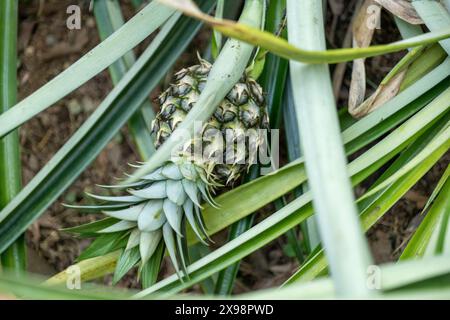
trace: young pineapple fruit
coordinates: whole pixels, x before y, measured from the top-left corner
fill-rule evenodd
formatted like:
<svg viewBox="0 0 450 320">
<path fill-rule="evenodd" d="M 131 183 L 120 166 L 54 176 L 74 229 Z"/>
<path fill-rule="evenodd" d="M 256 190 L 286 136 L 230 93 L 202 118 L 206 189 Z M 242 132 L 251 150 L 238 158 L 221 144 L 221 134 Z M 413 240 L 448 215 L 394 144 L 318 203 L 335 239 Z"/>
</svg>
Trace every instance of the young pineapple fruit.
<svg viewBox="0 0 450 320">
<path fill-rule="evenodd" d="M 261 88 L 254 80 L 244 76 L 233 88 L 219 106 L 207 123 L 203 125 L 200 134 L 183 146 L 178 155 L 151 173 L 143 177 L 136 183 L 111 187 L 126 189 L 127 196 L 110 197 L 89 195 L 94 198 L 105 202 L 97 206 L 90 207 L 101 211 L 112 219 L 109 226 L 96 232 L 101 234 L 110 233 L 117 233 L 127 241 L 122 256 L 129 254 L 129 250 L 134 250 L 139 256 L 141 270 L 154 253 L 160 242 L 164 241 L 178 276 L 185 275 L 188 262 L 185 226 L 186 219 L 201 242 L 208 244 L 203 239 L 209 240 L 201 211 L 202 199 L 215 207 L 211 194 L 217 186 L 233 184 L 255 160 L 258 147 L 264 142 L 265 138 L 260 129 L 268 129 L 268 117 Z M 152 124 L 157 147 L 163 144 L 194 106 L 205 85 L 211 66 L 208 62 L 200 59 L 200 64 L 179 71 L 175 76 L 175 81 L 159 98 L 160 110 Z M 196 142 L 201 144 L 202 157 L 193 156 Z M 227 146 L 218 142 L 217 134 L 221 135 Z M 216 135 L 207 135 L 212 130 Z"/>
</svg>

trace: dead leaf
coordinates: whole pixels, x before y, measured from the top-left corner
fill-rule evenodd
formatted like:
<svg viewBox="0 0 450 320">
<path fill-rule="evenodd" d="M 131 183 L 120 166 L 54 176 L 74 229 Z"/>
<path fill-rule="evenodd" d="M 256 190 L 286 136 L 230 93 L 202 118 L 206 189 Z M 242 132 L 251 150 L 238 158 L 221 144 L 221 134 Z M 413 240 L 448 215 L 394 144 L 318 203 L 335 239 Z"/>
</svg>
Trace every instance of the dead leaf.
<svg viewBox="0 0 450 320">
<path fill-rule="evenodd" d="M 356 118 L 360 118 L 366 115 L 396 96 L 400 89 L 400 87 L 405 76 L 407 71 L 407 69 L 401 71 L 390 79 L 386 84 L 381 84 L 377 89 L 370 97 L 360 104 L 351 110 L 351 114 Z"/>
<path fill-rule="evenodd" d="M 401 19 L 411 24 L 418 25 L 424 23 L 418 14 L 413 6 L 410 1 L 402 0 L 375 0 L 377 3 L 390 12 Z"/>
<path fill-rule="evenodd" d="M 347 62 L 343 62 L 336 65 L 333 74 L 333 92 L 337 101 L 339 98 L 339 94 L 341 90 L 342 84 L 346 70 Z M 362 4 L 362 0 L 358 0 L 354 8 L 354 12 L 351 19 L 351 23 L 348 27 L 342 44 L 342 48 L 346 48 L 351 46 L 352 40 L 352 25 L 356 18 L 360 8 Z"/>
<path fill-rule="evenodd" d="M 375 4 L 374 0 L 366 0 L 363 4 L 353 24 L 353 48 L 361 48 L 368 47 L 372 40 L 374 31 L 376 24 L 380 17 L 380 10 L 374 9 L 374 6 L 380 8 Z M 363 103 L 365 97 L 366 89 L 365 59 L 356 59 L 353 63 L 352 73 L 349 94 L 349 104 L 348 102 L 349 113 L 354 116 L 355 111 L 360 104 Z"/>
</svg>

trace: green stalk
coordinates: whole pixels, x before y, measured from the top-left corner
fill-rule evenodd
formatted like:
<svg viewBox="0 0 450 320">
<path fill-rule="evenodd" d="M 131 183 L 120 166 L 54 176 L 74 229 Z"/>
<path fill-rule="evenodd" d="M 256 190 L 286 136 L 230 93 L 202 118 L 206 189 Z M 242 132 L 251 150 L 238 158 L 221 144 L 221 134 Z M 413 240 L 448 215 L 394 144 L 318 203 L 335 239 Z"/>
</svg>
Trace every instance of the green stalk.
<svg viewBox="0 0 450 320">
<path fill-rule="evenodd" d="M 370 294 L 366 284 L 367 268 L 371 262 L 370 254 L 359 222 L 352 189 L 346 166 L 346 159 L 339 128 L 339 124 L 327 65 L 307 65 L 291 61 L 291 75 L 300 133 L 300 138 L 304 151 L 308 182 L 311 189 L 320 232 L 327 254 L 338 295 L 345 297 L 364 297 Z M 308 50 L 326 50 L 325 44 L 322 2 L 313 0 L 288 0 L 287 4 L 289 41 L 295 45 L 301 45 Z"/>
<path fill-rule="evenodd" d="M 17 40 L 18 18 L 18 3 L 14 0 L 5 0 L 0 3 L 0 113 L 5 112 L 16 103 L 17 95 Z M 18 130 L 12 132 L 7 136 L 0 140 L 0 209 L 7 205 L 12 198 L 21 190 L 21 163 Z M 1 262 L 2 266 L 15 272 L 20 273 L 26 269 L 26 250 L 24 234 L 5 251 L 1 257 Z"/>
</svg>

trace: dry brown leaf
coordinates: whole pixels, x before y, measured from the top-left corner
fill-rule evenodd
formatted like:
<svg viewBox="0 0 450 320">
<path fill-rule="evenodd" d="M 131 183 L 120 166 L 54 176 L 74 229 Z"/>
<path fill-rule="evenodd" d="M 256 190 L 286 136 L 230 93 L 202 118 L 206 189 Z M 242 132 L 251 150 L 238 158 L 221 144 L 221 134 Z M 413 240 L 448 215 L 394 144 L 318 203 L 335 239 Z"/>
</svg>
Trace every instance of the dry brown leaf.
<svg viewBox="0 0 450 320">
<path fill-rule="evenodd" d="M 361 48 L 368 47 L 371 42 L 376 24 L 380 17 L 380 10 L 378 10 L 379 6 L 375 4 L 375 0 L 366 0 L 363 4 L 353 24 L 353 48 Z M 354 116 L 355 111 L 360 104 L 363 103 L 365 97 L 366 89 L 365 59 L 356 59 L 353 63 L 348 106 L 350 114 Z"/>
<path fill-rule="evenodd" d="M 423 24 L 423 21 L 417 13 L 410 1 L 402 0 L 375 0 L 377 3 L 390 12 L 401 19 L 409 23 L 414 25 Z"/>
<path fill-rule="evenodd" d="M 334 70 L 333 75 L 333 93 L 337 101 L 341 90 L 342 84 L 346 70 L 347 62 L 337 64 Z M 345 48 L 350 47 L 352 42 L 352 25 L 356 18 L 363 1 L 361 0 L 357 0 L 354 8 L 354 12 L 351 19 L 351 23 L 348 27 L 341 47 Z"/>
<path fill-rule="evenodd" d="M 406 74 L 407 69 L 400 72 L 392 78 L 389 82 L 385 84 L 381 84 L 373 94 L 367 99 L 362 103 L 353 109 L 351 114 L 356 118 L 360 118 L 366 115 L 396 96 L 400 89 L 401 84 Z"/>
</svg>

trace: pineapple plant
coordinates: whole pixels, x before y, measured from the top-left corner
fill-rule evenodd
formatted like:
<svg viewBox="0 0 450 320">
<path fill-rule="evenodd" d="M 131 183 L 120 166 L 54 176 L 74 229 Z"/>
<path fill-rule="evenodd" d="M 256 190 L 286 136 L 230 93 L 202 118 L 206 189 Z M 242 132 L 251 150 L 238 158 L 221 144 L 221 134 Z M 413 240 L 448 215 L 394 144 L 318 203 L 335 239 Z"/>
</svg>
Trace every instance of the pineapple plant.
<svg viewBox="0 0 450 320">
<path fill-rule="evenodd" d="M 127 196 L 102 196 L 89 194 L 90 197 L 103 202 L 97 206 L 75 207 L 81 210 L 86 209 L 95 209 L 114 219 L 115 223 L 96 232 L 100 234 L 123 232 L 119 237 L 128 239 L 122 255 L 127 256 L 130 250 L 139 248 L 140 271 L 158 248 L 159 242 L 163 240 L 178 276 L 187 275 L 186 267 L 188 263 L 186 236 L 186 224 L 188 223 L 200 241 L 207 245 L 210 240 L 201 214 L 202 200 L 216 207 L 211 194 L 219 187 L 232 185 L 256 161 L 258 149 L 265 141 L 264 129 L 268 129 L 268 116 L 261 86 L 253 79 L 244 74 L 219 105 L 208 122 L 202 125 L 202 130 L 182 146 L 171 159 L 152 172 L 140 178 L 136 183 L 102 187 L 126 190 Z M 155 136 L 155 144 L 157 148 L 163 144 L 195 105 L 203 89 L 212 65 L 199 57 L 199 64 L 185 68 L 176 73 L 174 77 L 175 81 L 158 98 L 160 109 L 152 123 L 152 131 Z"/>
<path fill-rule="evenodd" d="M 114 272 L 113 283 L 137 265 L 143 289 L 132 298 L 179 298 L 175 294 L 196 285 L 209 296 L 232 295 L 240 260 L 280 238 L 289 244 L 285 253 L 298 261 L 299 267 L 281 287 L 247 294 L 244 298 L 408 298 L 427 297 L 448 298 L 450 266 L 448 252 L 448 214 L 450 206 L 450 168 L 446 159 L 450 145 L 449 69 L 447 32 L 448 1 L 423 1 L 403 2 L 413 16 L 406 16 L 389 2 L 366 0 L 361 8 L 351 4 L 348 13 L 359 10 L 352 23 L 355 39 L 354 48 L 326 50 L 323 1 L 311 0 L 245 0 L 242 9 L 235 1 L 213 0 L 189 0 L 153 0 L 125 24 L 117 0 L 97 0 L 93 5 L 102 42 L 77 62 L 22 101 L 15 103 L 16 35 L 12 32 L 0 33 L 0 67 L 7 76 L 0 80 L 1 93 L 0 140 L 0 250 L 1 256 L 0 291 L 28 297 L 99 298 L 109 291 L 124 297 L 122 291 L 101 287 L 99 295 L 89 290 L 74 291 L 56 287 L 71 280 L 90 281 Z M 113 196 L 89 195 L 100 202 L 76 208 L 103 212 L 107 218 L 68 230 L 96 240 L 80 256 L 78 262 L 46 281 L 55 288 L 31 282 L 31 292 L 23 273 L 25 268 L 23 232 L 62 194 L 127 122 L 142 161 L 127 180 L 116 186 L 102 186 L 114 190 Z M 108 67 L 115 87 L 87 120 L 31 181 L 22 188 L 20 184 L 20 163 L 17 158 L 20 144 L 14 129 L 59 100 Z M 363 234 L 388 212 L 438 162 L 444 163 L 443 173 L 422 211 L 425 216 L 395 264 L 375 266 Z M 213 27 L 211 46 L 213 65 L 204 60 L 175 74 L 173 83 L 158 98 L 160 113 L 149 112 L 148 95 L 160 82 L 200 29 L 201 21 Z M 283 122 L 285 133 L 282 141 L 288 152 L 288 164 L 266 176 L 250 177 L 241 184 L 239 180 L 256 158 L 256 150 L 266 139 L 258 130 L 268 127 L 267 104 L 274 130 Z M 374 94 L 365 100 L 364 58 L 412 47 L 383 80 Z M 367 6 L 382 6 L 393 14 L 404 41 L 365 48 L 373 30 L 365 22 L 374 18 Z M 332 83 L 327 64 L 355 61 L 350 94 L 358 98 L 338 112 L 332 89 L 339 89 L 341 80 Z M 17 0 L 4 0 L 0 5 L 0 30 L 17 30 Z M 187 239 L 210 243 L 209 236 L 228 228 L 228 240 L 210 252 L 204 247 L 193 247 L 193 264 L 188 260 Z M 159 280 L 158 274 L 166 247 L 177 273 Z M 131 49 L 156 30 L 158 35 L 137 59 Z M 193 128 L 196 120 L 202 123 L 195 135 L 174 148 L 179 132 Z M 362 183 L 366 191 L 356 200 L 351 189 Z M 268 205 L 276 210 L 253 219 L 257 212 Z M 233 11 L 240 15 L 239 22 L 225 19 Z M 377 283 L 378 270 L 384 275 L 380 287 L 368 288 Z M 224 186 L 233 187 L 213 199 L 212 195 Z M 154 134 L 156 151 L 151 142 L 150 126 Z M 342 64 L 334 70 L 337 81 Z M 222 36 L 229 37 L 221 48 Z M 182 16 L 177 9 L 196 19 Z M 215 17 L 208 14 L 216 8 Z M 9 270 L 19 272 L 17 278 Z M 367 177 L 377 177 L 373 183 Z"/>
</svg>

